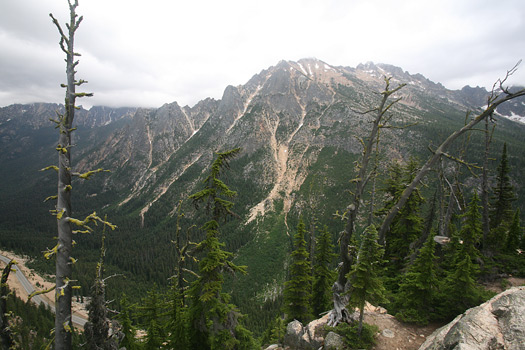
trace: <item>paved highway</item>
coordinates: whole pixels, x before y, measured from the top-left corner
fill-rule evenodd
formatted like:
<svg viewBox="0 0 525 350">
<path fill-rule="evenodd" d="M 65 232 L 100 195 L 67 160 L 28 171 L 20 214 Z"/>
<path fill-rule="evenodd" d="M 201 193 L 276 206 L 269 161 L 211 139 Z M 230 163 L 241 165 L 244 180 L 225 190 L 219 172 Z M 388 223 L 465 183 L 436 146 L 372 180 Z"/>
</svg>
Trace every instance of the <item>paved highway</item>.
<svg viewBox="0 0 525 350">
<path fill-rule="evenodd" d="M 16 269 L 16 277 L 27 293 L 28 295 L 32 293 L 35 289 L 20 269 L 14 265 L 13 268 Z M 38 306 L 40 303 L 44 303 L 46 305 L 55 313 L 55 307 L 44 298 L 39 295 L 35 295 L 32 299 Z M 83 327 L 87 320 L 77 315 L 73 314 L 72 319 L 74 324 L 79 325 Z M 0 254 L 0 260 L 7 264 L 11 259 L 8 258 Z M 12 278 L 12 272 L 9 277 Z"/>
</svg>

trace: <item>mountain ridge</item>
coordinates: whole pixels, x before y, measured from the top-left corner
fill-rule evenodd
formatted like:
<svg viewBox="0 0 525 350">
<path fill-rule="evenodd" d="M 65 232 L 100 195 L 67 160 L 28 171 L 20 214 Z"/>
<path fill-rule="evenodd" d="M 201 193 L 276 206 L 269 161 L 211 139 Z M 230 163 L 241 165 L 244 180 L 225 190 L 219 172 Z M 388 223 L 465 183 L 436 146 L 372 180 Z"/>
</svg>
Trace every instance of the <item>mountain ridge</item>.
<svg viewBox="0 0 525 350">
<path fill-rule="evenodd" d="M 112 170 L 93 177 L 90 181 L 74 184 L 74 209 L 79 218 L 94 210 L 106 213 L 120 229 L 107 237 L 107 264 L 130 278 L 141 278 L 145 284 L 153 282 L 163 285 L 172 274 L 175 260 L 171 243 L 181 199 L 185 215 L 183 228 L 203 222 L 204 213 L 195 210 L 186 198 L 198 189 L 216 152 L 241 147 L 242 151 L 231 163 L 225 180 L 237 194 L 234 209 L 241 219 L 225 223 L 222 236 L 228 250 L 235 252 L 239 264 L 248 266 L 249 275 L 230 282 L 234 300 L 244 311 L 261 304 L 275 309 L 285 277 L 292 231 L 301 215 L 315 229 L 315 222 L 326 224 L 333 233 L 342 231 L 342 221 L 334 219 L 333 213 L 344 209 L 348 201 L 349 182 L 354 176 L 354 164 L 362 150 L 360 138 L 366 137 L 370 125 L 368 112 L 376 107 L 385 86 L 384 75 L 391 76 L 391 87 L 407 84 L 391 98 L 403 98 L 392 109 L 394 128 L 382 131 L 382 175 L 391 160 L 406 160 L 412 156 L 426 157 L 427 147 L 437 144 L 453 130 L 463 126 L 466 112 L 483 106 L 488 95 L 480 88 L 466 88 L 452 92 L 418 74 L 412 75 L 395 66 L 369 63 L 354 67 L 335 67 L 314 58 L 296 61 L 283 61 L 252 76 L 246 84 L 226 87 L 221 99 L 204 99 L 191 107 L 172 102 L 158 108 L 116 109 L 97 107 L 79 111 L 74 136 L 73 169 L 79 172 L 100 168 Z M 59 104 L 0 107 L 0 191 L 5 199 L 0 204 L 0 245 L 36 256 L 49 245 L 53 238 L 54 222 L 42 200 L 56 191 L 56 182 L 51 175 L 37 171 L 55 162 L 56 130 L 48 119 L 54 117 Z M 498 125 L 491 156 L 496 158 L 503 141 L 509 142 L 512 151 L 525 148 L 522 138 L 525 126 L 496 116 Z M 89 262 L 98 243 L 96 237 L 78 237 L 79 260 Z M 87 263 L 77 267 L 85 292 L 92 274 Z M 518 155 L 511 158 L 518 179 L 522 174 L 525 161 Z M 518 182 L 516 187 L 519 198 L 525 198 L 525 188 Z M 479 162 L 480 154 L 470 151 L 468 161 Z M 468 183 L 477 183 L 478 179 L 465 174 Z M 473 143 L 479 142 L 479 134 L 473 136 Z M 199 233 L 195 231 L 193 240 L 198 241 Z"/>
</svg>

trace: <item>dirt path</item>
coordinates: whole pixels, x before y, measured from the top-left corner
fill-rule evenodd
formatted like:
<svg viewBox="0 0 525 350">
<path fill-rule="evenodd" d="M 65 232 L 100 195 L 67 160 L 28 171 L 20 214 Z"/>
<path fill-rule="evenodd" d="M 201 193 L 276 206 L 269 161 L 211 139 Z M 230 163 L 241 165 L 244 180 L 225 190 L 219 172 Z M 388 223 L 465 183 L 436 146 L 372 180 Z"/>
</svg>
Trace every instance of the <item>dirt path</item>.
<svg viewBox="0 0 525 350">
<path fill-rule="evenodd" d="M 394 316 L 387 314 L 385 309 L 372 307 L 369 306 L 365 313 L 364 320 L 366 323 L 376 325 L 379 329 L 379 333 L 376 338 L 377 344 L 371 349 L 376 350 L 417 350 L 427 337 L 444 324 L 432 324 L 425 326 L 419 326 L 403 323 L 397 320 Z"/>
</svg>

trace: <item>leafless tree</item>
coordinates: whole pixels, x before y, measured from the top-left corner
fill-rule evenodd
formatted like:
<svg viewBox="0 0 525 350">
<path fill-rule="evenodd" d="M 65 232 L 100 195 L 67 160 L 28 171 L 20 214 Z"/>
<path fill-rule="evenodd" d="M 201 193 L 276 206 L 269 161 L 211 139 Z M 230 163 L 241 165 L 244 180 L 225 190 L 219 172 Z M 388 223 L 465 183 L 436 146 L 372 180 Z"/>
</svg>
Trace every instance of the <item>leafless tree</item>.
<svg viewBox="0 0 525 350">
<path fill-rule="evenodd" d="M 368 170 L 369 164 L 374 154 L 375 145 L 377 148 L 377 137 L 380 129 L 385 127 L 393 115 L 387 114 L 395 104 L 400 101 L 400 97 L 389 102 L 390 97 L 406 85 L 402 83 L 393 89 L 390 89 L 390 78 L 385 77 L 385 88 L 381 95 L 382 97 L 379 106 L 363 113 L 364 114 L 374 113 L 374 117 L 371 130 L 367 140 L 360 140 L 363 146 L 363 151 L 361 159 L 357 166 L 358 174 L 356 178 L 351 181 L 355 184 L 352 201 L 343 216 L 346 220 L 346 225 L 345 229 L 342 233 L 339 241 L 341 262 L 339 268 L 338 277 L 333 286 L 334 309 L 332 310 L 329 321 L 330 325 L 334 326 L 341 322 L 347 322 L 351 321 L 351 316 L 346 308 L 349 298 L 348 292 L 349 288 L 347 276 L 350 271 L 353 264 L 356 253 L 356 249 L 350 245 L 354 232 L 360 206 L 365 187 L 367 183 L 374 174 Z"/>
<path fill-rule="evenodd" d="M 487 105 L 484 110 L 473 118 L 464 126 L 447 137 L 437 148 L 418 172 L 411 183 L 406 188 L 403 192 L 399 200 L 390 210 L 383 222 L 379 232 L 379 236 L 380 240 L 384 240 L 385 235 L 398 211 L 404 206 L 410 195 L 427 173 L 435 166 L 442 156 L 447 155 L 446 151 L 449 146 L 462 135 L 474 129 L 476 125 L 487 118 L 492 118 L 497 107 L 501 104 L 521 96 L 525 96 L 525 88 L 515 92 L 511 92 L 508 87 L 504 86 L 508 78 L 517 70 L 518 63 L 512 69 L 508 71 L 503 79 L 498 79 L 494 85 L 490 96 L 487 101 Z"/>
</svg>

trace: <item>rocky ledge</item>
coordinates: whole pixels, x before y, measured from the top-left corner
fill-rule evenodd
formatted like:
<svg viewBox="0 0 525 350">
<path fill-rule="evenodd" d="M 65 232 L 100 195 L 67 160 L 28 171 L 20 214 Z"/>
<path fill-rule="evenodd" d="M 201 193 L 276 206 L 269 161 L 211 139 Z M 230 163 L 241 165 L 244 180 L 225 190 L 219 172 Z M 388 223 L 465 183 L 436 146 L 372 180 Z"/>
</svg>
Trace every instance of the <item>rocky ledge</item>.
<svg viewBox="0 0 525 350">
<path fill-rule="evenodd" d="M 422 344 L 419 350 L 504 350 L 525 350 L 525 286 L 510 288 L 477 307 L 472 308 L 455 318 L 452 322 L 437 330 Z"/>
</svg>

